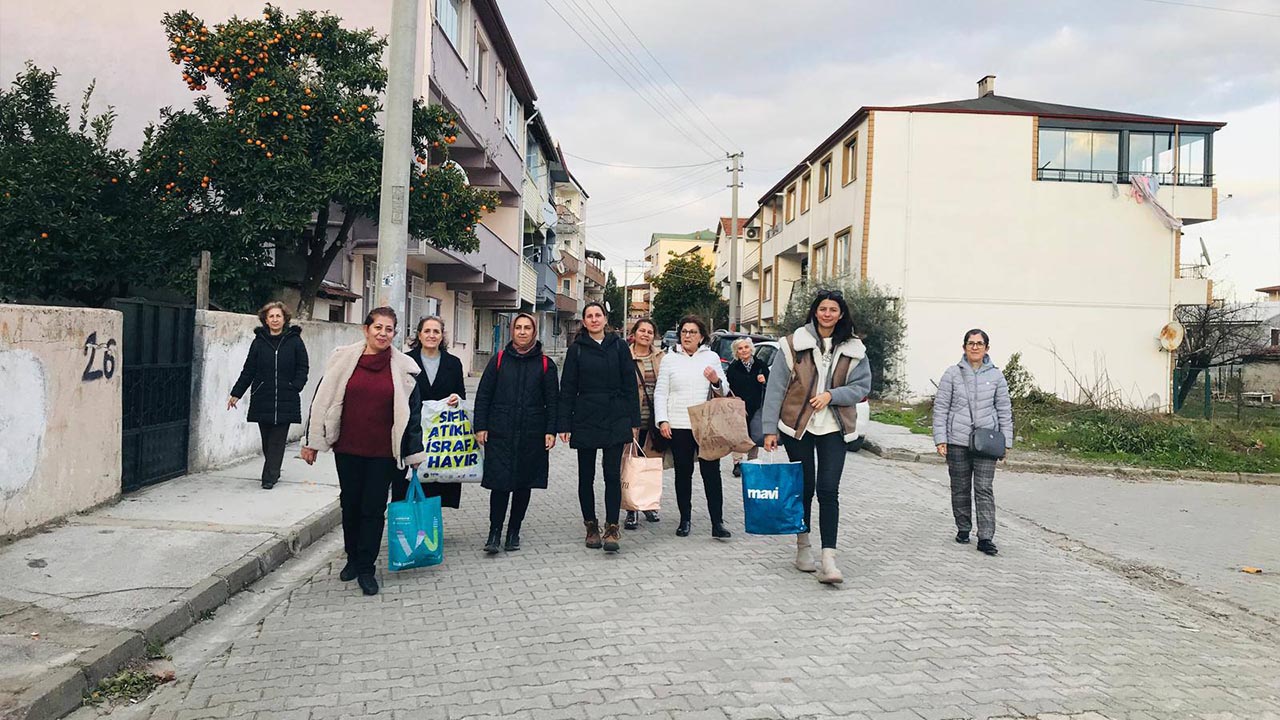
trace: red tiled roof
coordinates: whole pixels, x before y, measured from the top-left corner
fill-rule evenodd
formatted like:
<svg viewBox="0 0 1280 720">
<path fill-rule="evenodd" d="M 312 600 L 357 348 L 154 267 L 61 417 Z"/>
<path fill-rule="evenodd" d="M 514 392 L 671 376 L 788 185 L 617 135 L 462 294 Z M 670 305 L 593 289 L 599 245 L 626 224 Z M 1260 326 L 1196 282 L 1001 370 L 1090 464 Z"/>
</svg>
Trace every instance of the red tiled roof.
<svg viewBox="0 0 1280 720">
<path fill-rule="evenodd" d="M 738 233 L 731 233 L 730 229 L 732 226 L 732 218 L 728 217 L 720 217 L 720 233 L 722 236 L 741 235 L 743 230 L 746 226 L 747 222 L 750 218 L 739 218 L 738 223 Z"/>
</svg>

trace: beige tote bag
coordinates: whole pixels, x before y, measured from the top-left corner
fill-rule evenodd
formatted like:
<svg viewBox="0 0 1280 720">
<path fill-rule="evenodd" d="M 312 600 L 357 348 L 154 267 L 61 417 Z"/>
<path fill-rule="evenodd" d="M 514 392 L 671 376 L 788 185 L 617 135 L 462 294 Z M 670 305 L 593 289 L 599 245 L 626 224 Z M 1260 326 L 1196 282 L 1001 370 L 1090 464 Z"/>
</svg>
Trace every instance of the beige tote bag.
<svg viewBox="0 0 1280 720">
<path fill-rule="evenodd" d="M 622 509 L 629 511 L 640 511 L 659 510 L 663 484 L 663 458 L 659 456 L 647 456 L 637 443 L 633 442 L 625 451 L 622 461 L 621 477 L 622 493 Z"/>
<path fill-rule="evenodd" d="M 746 453 L 756 446 L 748 431 L 745 404 L 741 398 L 731 396 L 713 398 L 704 403 L 688 407 L 692 432 L 699 447 L 698 457 L 709 461 L 718 460 L 733 452 Z"/>
</svg>

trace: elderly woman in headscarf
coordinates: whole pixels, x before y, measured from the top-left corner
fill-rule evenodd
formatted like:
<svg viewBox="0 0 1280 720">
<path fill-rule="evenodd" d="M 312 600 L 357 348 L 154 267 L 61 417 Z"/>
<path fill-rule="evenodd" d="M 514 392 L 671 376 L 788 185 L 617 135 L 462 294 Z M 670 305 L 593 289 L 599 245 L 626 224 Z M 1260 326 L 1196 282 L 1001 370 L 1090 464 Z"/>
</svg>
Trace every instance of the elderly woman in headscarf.
<svg viewBox="0 0 1280 720">
<path fill-rule="evenodd" d="M 490 490 L 490 529 L 484 551 L 491 555 L 499 553 L 504 519 L 510 505 L 510 514 L 505 541 L 500 548 L 508 552 L 520 550 L 520 529 L 534 488 L 546 489 L 548 477 L 548 454 L 555 444 L 558 392 L 557 370 L 554 362 L 544 354 L 537 338 L 536 319 L 528 313 L 518 313 L 511 324 L 511 342 L 490 361 L 481 378 L 476 397 L 473 425 L 477 441 L 486 448 L 482 486 Z"/>
<path fill-rule="evenodd" d="M 745 403 L 748 426 L 758 431 L 761 427 L 759 420 L 753 423 L 752 418 L 761 410 L 770 369 L 763 363 L 754 361 L 754 342 L 748 337 L 741 337 L 732 344 L 734 359 L 725 370 L 730 389 L 734 395 L 742 399 Z M 741 462 L 743 454 L 733 452 L 733 476 L 741 477 Z M 758 453 L 758 447 L 752 449 L 747 455 L 747 459 L 754 459 Z M 763 441 L 761 436 L 756 442 Z"/>
</svg>

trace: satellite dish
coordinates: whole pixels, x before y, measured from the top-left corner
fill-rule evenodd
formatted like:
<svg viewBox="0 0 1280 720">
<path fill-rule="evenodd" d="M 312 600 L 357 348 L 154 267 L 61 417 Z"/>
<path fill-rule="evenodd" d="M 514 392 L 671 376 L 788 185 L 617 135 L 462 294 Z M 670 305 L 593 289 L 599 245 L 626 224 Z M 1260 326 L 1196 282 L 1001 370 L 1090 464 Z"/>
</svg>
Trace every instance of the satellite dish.
<svg viewBox="0 0 1280 720">
<path fill-rule="evenodd" d="M 1180 346 L 1185 336 L 1185 330 L 1182 324 L 1175 319 L 1165 325 L 1161 330 L 1158 336 L 1159 341 L 1162 349 L 1168 352 L 1173 352 Z"/>
<path fill-rule="evenodd" d="M 612 312 L 611 303 L 607 301 L 604 304 L 606 312 L 606 313 L 610 313 Z"/>
<path fill-rule="evenodd" d="M 456 160 L 448 160 L 441 164 L 441 167 L 447 167 L 456 169 L 462 175 L 464 186 L 469 186 L 469 179 L 465 170 Z"/>
<path fill-rule="evenodd" d="M 1211 266 L 1212 264 L 1204 242 L 1202 237 L 1199 237 L 1199 241 L 1201 249 L 1201 258 L 1203 259 L 1206 266 Z"/>
</svg>

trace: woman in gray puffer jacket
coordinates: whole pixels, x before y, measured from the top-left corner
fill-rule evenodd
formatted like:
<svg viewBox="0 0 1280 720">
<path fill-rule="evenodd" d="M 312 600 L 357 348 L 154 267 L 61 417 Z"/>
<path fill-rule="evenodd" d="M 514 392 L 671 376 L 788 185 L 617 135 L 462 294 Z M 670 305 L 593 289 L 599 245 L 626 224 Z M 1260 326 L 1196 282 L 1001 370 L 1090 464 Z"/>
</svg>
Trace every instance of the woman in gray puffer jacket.
<svg viewBox="0 0 1280 720">
<path fill-rule="evenodd" d="M 972 454 L 969 449 L 973 428 L 998 429 L 1004 435 L 1006 447 L 1012 447 L 1013 433 L 1012 405 L 1007 382 L 1000 370 L 989 360 L 989 336 L 982 329 L 972 329 L 965 334 L 964 357 L 944 372 L 934 401 L 933 436 L 939 454 L 946 458 L 951 483 L 952 507 L 957 528 L 956 543 L 968 543 L 972 526 L 971 507 L 976 508 L 978 532 L 978 549 L 990 556 L 999 552 L 993 541 L 995 529 L 994 476 L 997 459 Z"/>
</svg>

